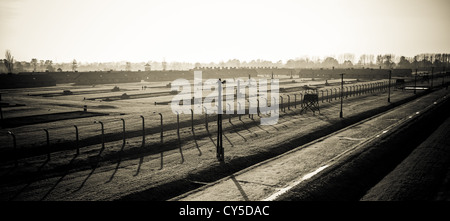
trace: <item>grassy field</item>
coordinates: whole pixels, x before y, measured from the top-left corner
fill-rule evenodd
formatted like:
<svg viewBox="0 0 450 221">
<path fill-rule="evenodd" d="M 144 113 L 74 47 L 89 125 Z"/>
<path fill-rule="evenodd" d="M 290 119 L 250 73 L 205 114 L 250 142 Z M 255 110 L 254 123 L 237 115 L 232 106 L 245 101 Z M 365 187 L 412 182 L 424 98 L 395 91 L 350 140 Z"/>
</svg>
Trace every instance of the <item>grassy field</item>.
<svg viewBox="0 0 450 221">
<path fill-rule="evenodd" d="M 135 99 L 127 99 L 108 102 L 87 99 L 95 97 L 120 95 L 124 92 L 106 92 L 107 88 L 112 89 L 115 85 L 78 86 L 60 85 L 53 87 L 2 91 L 2 98 L 4 102 L 25 104 L 26 106 L 4 109 L 4 118 L 35 115 L 46 113 L 58 113 L 79 110 L 86 104 L 89 111 L 108 114 L 107 116 L 100 116 L 65 120 L 53 122 L 1 129 L 0 134 L 1 151 L 8 154 L 12 147 L 12 137 L 6 133 L 11 130 L 16 134 L 18 148 L 33 154 L 24 156 L 19 162 L 19 166 L 14 168 L 13 157 L 2 162 L 2 176 L 6 178 L 2 186 L 2 199 L 33 200 L 41 199 L 64 200 L 88 200 L 129 198 L 135 200 L 133 193 L 139 193 L 145 190 L 159 192 L 152 199 L 164 199 L 175 193 L 177 189 L 191 188 L 213 180 L 222 175 L 288 150 L 298 144 L 309 140 L 344 124 L 339 118 L 339 99 L 327 100 L 320 100 L 321 114 L 313 114 L 309 111 L 299 116 L 300 100 L 295 108 L 291 102 L 291 110 L 282 111 L 278 125 L 265 126 L 259 125 L 259 118 L 255 115 L 253 120 L 247 115 L 241 116 L 241 121 L 236 114 L 228 123 L 228 116 L 224 116 L 224 127 L 225 165 L 220 166 L 215 158 L 216 115 L 208 116 L 208 128 L 205 128 L 205 115 L 194 115 L 194 131 L 191 130 L 190 115 L 180 114 L 181 127 L 179 140 L 176 129 L 176 115 L 171 112 L 170 105 L 154 105 L 154 102 L 166 102 L 171 100 L 173 95 Z M 373 110 L 385 108 L 390 105 L 386 102 L 387 90 L 381 89 L 346 98 L 344 108 L 345 118 L 349 120 Z M 171 88 L 163 88 L 168 82 L 155 83 L 143 82 L 117 85 L 131 94 L 168 92 Z M 326 80 L 294 79 L 280 78 L 280 88 L 298 88 L 305 85 L 324 84 Z M 27 95 L 34 93 L 54 93 L 68 89 L 72 91 L 86 91 L 81 94 L 48 97 Z M 392 102 L 414 97 L 413 92 L 391 89 Z M 80 141 L 84 142 L 79 155 L 75 155 L 75 134 L 73 125 L 78 125 Z M 47 161 L 46 148 L 46 138 L 43 129 L 48 129 L 52 148 L 51 161 Z M 100 125 L 97 121 L 102 121 L 104 125 L 106 148 L 101 148 Z M 160 118 L 159 113 L 163 114 L 164 130 L 163 145 L 160 139 Z M 126 123 L 126 143 L 122 142 L 122 118 Z M 145 139 L 143 144 L 141 115 L 145 118 Z M 335 82 L 328 80 L 332 85 L 320 89 L 336 88 Z M 369 82 L 354 82 L 353 85 L 361 85 Z M 126 188 L 119 190 L 125 183 L 129 183 Z M 279 94 L 285 97 L 293 92 Z M 34 189 L 34 184 L 44 188 Z M 142 90 L 143 85 L 148 86 L 146 90 Z M 173 191 L 168 196 L 165 191 Z M 67 180 L 68 184 L 61 184 Z"/>
</svg>

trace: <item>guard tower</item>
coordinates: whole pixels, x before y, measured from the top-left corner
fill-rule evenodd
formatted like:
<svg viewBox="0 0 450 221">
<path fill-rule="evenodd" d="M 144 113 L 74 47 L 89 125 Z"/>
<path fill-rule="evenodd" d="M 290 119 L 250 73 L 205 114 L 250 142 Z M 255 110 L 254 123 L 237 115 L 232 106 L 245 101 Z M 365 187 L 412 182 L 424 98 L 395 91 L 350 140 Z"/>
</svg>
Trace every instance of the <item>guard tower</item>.
<svg viewBox="0 0 450 221">
<path fill-rule="evenodd" d="M 309 109 L 314 112 L 313 113 L 314 115 L 315 111 L 318 111 L 320 115 L 318 92 L 316 88 L 306 87 L 305 88 L 306 90 L 303 98 L 302 109 L 300 110 L 300 114 L 307 111 Z"/>
<path fill-rule="evenodd" d="M 151 71 L 151 65 L 148 63 L 146 63 L 144 67 L 144 71 L 148 72 Z"/>
</svg>

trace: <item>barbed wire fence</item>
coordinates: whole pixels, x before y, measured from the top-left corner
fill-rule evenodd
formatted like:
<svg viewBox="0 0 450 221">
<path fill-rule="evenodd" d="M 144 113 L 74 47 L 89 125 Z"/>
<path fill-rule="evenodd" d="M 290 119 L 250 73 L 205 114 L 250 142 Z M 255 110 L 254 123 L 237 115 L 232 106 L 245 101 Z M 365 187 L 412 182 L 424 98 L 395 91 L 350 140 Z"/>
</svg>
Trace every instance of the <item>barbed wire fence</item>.
<svg viewBox="0 0 450 221">
<path fill-rule="evenodd" d="M 167 142 L 172 141 L 179 143 L 182 162 L 184 160 L 181 148 L 181 141 L 191 136 L 185 132 L 194 131 L 195 127 L 204 128 L 208 133 L 216 114 L 209 114 L 205 109 L 202 115 L 195 115 L 192 110 L 190 114 L 174 114 L 167 111 L 163 113 L 149 112 L 138 117 L 133 115 L 101 116 L 94 118 L 70 120 L 71 126 L 61 126 L 61 122 L 56 122 L 43 124 L 38 130 L 34 127 L 21 127 L 20 132 L 15 132 L 13 128 L 1 130 L 5 132 L 0 134 L 0 145 L 3 159 L 18 165 L 19 160 L 38 155 L 47 155 L 47 159 L 51 161 L 51 154 L 60 151 L 74 150 L 74 154 L 80 154 L 80 148 L 101 144 L 102 150 L 108 142 L 122 141 L 124 147 L 127 139 L 142 137 L 142 147 L 149 145 L 163 145 Z M 305 95 L 313 93 L 317 95 L 318 103 L 323 105 L 341 99 L 364 96 L 376 93 L 383 93 L 390 89 L 397 90 L 403 90 L 407 87 L 413 87 L 415 94 L 417 85 L 432 81 L 427 77 L 421 76 L 418 80 L 416 76 L 413 80 L 391 83 L 387 80 L 378 80 L 374 82 L 359 82 L 347 84 L 343 88 L 331 86 L 313 90 L 298 90 L 287 92 L 280 92 L 278 112 L 286 114 L 286 109 L 293 110 L 305 107 Z M 253 115 L 249 111 L 248 97 L 244 105 L 234 100 L 234 105 L 241 106 L 246 110 L 246 114 L 237 114 L 237 110 L 227 118 L 231 122 L 232 118 L 239 117 L 240 121 L 242 116 L 248 114 L 249 118 L 253 119 Z M 434 82 L 439 82 L 440 76 L 442 83 L 433 86 L 448 86 L 448 72 L 435 73 Z M 262 117 L 258 107 L 257 116 Z M 266 99 L 267 106 L 269 104 L 271 99 Z"/>
</svg>

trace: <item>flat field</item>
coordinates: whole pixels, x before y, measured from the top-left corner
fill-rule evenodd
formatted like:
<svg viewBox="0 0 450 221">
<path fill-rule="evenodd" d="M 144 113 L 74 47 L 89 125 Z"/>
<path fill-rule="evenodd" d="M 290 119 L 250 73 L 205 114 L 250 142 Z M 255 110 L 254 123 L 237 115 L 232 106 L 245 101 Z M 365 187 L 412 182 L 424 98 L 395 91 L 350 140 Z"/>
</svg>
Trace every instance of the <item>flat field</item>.
<svg viewBox="0 0 450 221">
<path fill-rule="evenodd" d="M 1 200 L 164 200 L 213 181 L 261 161 L 277 155 L 350 124 L 412 99 L 424 92 L 418 90 L 416 96 L 412 90 L 388 89 L 387 80 L 367 81 L 345 80 L 343 107 L 344 119 L 339 118 L 340 104 L 340 79 L 327 80 L 328 87 L 323 79 L 291 79 L 287 76 L 280 78 L 280 94 L 283 98 L 283 107 L 279 111 L 280 117 L 276 125 L 260 125 L 260 118 L 256 115 L 223 115 L 225 163 L 217 162 L 216 151 L 217 115 L 194 114 L 191 122 L 191 114 L 179 114 L 180 130 L 177 134 L 177 115 L 172 112 L 170 102 L 174 95 L 148 96 L 153 94 L 170 92 L 169 82 L 148 82 L 87 86 L 59 85 L 54 87 L 2 90 L 2 102 L 11 106 L 2 108 L 4 119 L 82 111 L 86 104 L 87 111 L 101 115 L 25 125 L 0 130 L 0 150 L 2 154 L 1 173 L 2 178 L 0 196 Z M 320 113 L 309 110 L 300 114 L 304 85 L 318 86 Z M 107 101 L 101 98 L 120 96 L 124 93 L 142 98 Z M 44 128 L 49 132 L 49 143 L 48 147 Z M 116 85 L 122 90 L 114 92 L 109 91 Z M 13 144 L 13 137 L 8 132 L 15 133 L 16 149 Z M 77 144 L 74 124 L 78 129 L 79 135 Z M 161 119 L 159 113 L 163 116 L 163 129 L 161 138 Z M 62 90 L 71 90 L 72 94 L 64 95 Z M 103 125 L 104 136 L 101 135 L 100 121 Z M 389 95 L 392 103 L 386 102 Z M 435 79 L 435 86 L 441 81 Z M 75 154 L 78 146 L 80 154 Z"/>
</svg>

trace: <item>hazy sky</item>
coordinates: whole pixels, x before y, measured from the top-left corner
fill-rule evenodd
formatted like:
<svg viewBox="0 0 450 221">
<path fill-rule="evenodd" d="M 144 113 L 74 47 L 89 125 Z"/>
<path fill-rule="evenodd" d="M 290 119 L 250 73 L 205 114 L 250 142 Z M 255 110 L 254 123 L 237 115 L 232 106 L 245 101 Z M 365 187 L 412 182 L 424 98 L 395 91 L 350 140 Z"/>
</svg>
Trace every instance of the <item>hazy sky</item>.
<svg viewBox="0 0 450 221">
<path fill-rule="evenodd" d="M 33 58 L 58 62 L 70 61 L 76 59 L 83 62 L 106 61 L 163 61 L 208 62 L 217 62 L 235 58 L 245 62 L 257 58 L 275 61 L 305 56 L 337 56 L 342 53 L 367 54 L 393 53 L 397 55 L 411 56 L 421 53 L 450 53 L 450 1 L 446 0 L 275 0 L 271 1 L 257 0 L 119 0 L 0 0 L 0 54 L 2 59 L 5 50 L 9 48 L 17 60 L 29 61 Z"/>
</svg>

